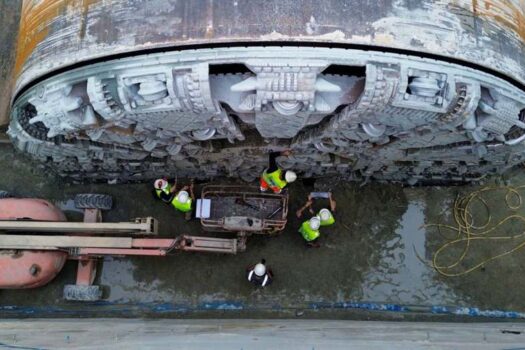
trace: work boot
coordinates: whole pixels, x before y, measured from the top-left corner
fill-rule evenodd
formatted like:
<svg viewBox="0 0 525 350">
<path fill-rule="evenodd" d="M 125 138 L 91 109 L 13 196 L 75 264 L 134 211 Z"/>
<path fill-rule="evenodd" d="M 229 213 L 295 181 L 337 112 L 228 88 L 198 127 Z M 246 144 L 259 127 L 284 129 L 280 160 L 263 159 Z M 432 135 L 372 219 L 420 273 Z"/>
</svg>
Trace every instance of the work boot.
<svg viewBox="0 0 525 350">
<path fill-rule="evenodd" d="M 185 219 L 186 221 L 190 221 L 192 218 L 192 212 L 190 211 L 188 212 L 186 212 L 185 215 Z"/>
<path fill-rule="evenodd" d="M 307 247 L 310 248 L 320 248 L 321 246 L 319 242 L 314 241 L 312 242 L 307 242 Z"/>
</svg>

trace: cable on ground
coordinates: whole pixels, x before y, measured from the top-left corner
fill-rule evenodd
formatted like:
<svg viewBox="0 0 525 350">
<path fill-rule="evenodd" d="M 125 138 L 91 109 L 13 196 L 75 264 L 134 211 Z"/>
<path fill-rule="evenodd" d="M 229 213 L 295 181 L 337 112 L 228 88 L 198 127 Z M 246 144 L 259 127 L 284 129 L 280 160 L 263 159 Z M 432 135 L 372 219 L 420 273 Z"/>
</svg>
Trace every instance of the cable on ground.
<svg viewBox="0 0 525 350">
<path fill-rule="evenodd" d="M 455 225 L 439 224 L 428 224 L 423 227 L 435 227 L 438 231 L 447 241 L 433 253 L 431 265 L 439 274 L 449 277 L 456 277 L 465 275 L 478 269 L 495 260 L 511 254 L 525 247 L 525 216 L 518 214 L 517 211 L 522 208 L 523 200 L 521 192 L 525 190 L 525 185 L 515 187 L 511 186 L 488 186 L 456 198 L 453 209 L 453 217 Z M 472 251 L 472 244 L 479 241 L 498 242 L 504 242 L 517 241 L 512 248 L 492 256 L 467 267 L 465 260 Z M 499 205 L 503 203 L 513 213 L 494 223 L 491 211 L 491 206 Z M 503 224 L 516 221 L 523 223 L 522 232 L 511 235 L 499 235 Z M 462 251 L 458 258 L 448 263 L 443 263 L 445 259 L 442 254 L 458 245 L 462 245 Z M 483 222 L 476 223 L 473 215 L 479 213 L 479 209 L 474 209 L 473 205 L 480 205 L 485 212 Z M 502 201 L 492 200 L 498 192 L 503 192 L 504 196 Z M 443 233 L 448 231 L 454 233 L 453 237 L 448 237 Z M 486 198 L 487 193 L 492 195 L 490 203 Z"/>
</svg>

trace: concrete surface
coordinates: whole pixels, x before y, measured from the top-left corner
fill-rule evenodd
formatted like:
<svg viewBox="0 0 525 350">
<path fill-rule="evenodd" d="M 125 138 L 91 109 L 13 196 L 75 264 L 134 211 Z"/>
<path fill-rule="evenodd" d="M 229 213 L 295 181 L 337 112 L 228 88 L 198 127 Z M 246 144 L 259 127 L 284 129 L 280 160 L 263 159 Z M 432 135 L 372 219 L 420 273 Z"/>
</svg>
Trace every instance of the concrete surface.
<svg viewBox="0 0 525 350">
<path fill-rule="evenodd" d="M 129 349 L 139 348 L 244 349 L 273 349 L 277 348 L 294 349 L 409 349 L 520 349 L 525 340 L 522 324 L 469 324 L 360 322 L 322 321 L 234 320 L 166 320 L 156 321 L 105 319 L 71 321 L 67 320 L 41 320 L 6 321 L 0 322 L 0 347 L 16 349 Z M 35 328 L 40 331 L 35 335 Z"/>
</svg>

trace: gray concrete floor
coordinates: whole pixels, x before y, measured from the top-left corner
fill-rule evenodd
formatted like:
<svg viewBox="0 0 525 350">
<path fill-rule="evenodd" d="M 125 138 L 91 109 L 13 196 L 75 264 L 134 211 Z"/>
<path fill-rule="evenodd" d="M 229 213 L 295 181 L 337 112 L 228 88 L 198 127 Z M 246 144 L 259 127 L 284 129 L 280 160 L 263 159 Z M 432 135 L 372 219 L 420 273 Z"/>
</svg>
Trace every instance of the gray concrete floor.
<svg viewBox="0 0 525 350">
<path fill-rule="evenodd" d="M 467 324 L 404 322 L 365 322 L 343 321 L 301 320 L 144 320 L 95 319 L 77 320 L 58 319 L 53 320 L 42 319 L 38 320 L 5 320 L 0 323 L 0 334 L 1 344 L 4 348 L 19 349 L 157 349 L 173 348 L 182 349 L 269 349 L 284 348 L 288 350 L 321 349 L 391 349 L 399 350 L 416 349 L 459 349 L 464 350 L 521 349 L 524 341 L 523 324 L 504 324 L 499 323 Z"/>
<path fill-rule="evenodd" d="M 476 187 L 446 187 L 404 188 L 392 185 L 335 184 L 332 189 L 338 204 L 335 225 L 323 231 L 320 249 L 308 249 L 297 231 L 300 221 L 294 214 L 312 188 L 299 181 L 290 187 L 291 202 L 288 227 L 279 237 L 253 237 L 249 239 L 247 251 L 234 256 L 178 252 L 168 257 L 107 258 L 101 264 L 96 283 L 106 286 L 106 300 L 112 304 L 140 305 L 149 303 L 199 309 L 211 305 L 215 308 L 248 308 L 254 310 L 304 309 L 316 304 L 354 301 L 426 306 L 433 305 L 464 306 L 521 311 L 525 311 L 525 302 L 521 296 L 525 283 L 522 250 L 503 258 L 463 277 L 452 278 L 440 276 L 422 260 L 430 260 L 433 253 L 445 240 L 435 229 L 421 227 L 427 223 L 450 222 L 450 207 L 457 194 L 468 192 Z M 161 234 L 167 236 L 182 234 L 203 234 L 198 221 L 186 222 L 171 208 L 153 198 L 150 184 L 108 185 L 70 185 L 44 171 L 7 146 L 0 146 L 0 189 L 7 189 L 19 196 L 47 198 L 64 209 L 71 220 L 80 220 L 81 214 L 73 210 L 71 201 L 76 193 L 91 192 L 112 194 L 115 199 L 115 209 L 105 214 L 105 221 L 120 221 L 142 216 L 153 216 L 159 219 Z M 76 265 L 71 261 L 56 280 L 41 289 L 16 291 L 4 290 L 0 292 L 0 306 L 37 307 L 58 307 L 68 310 L 91 307 L 62 301 L 63 284 L 74 282 Z M 244 268 L 264 257 L 275 272 L 275 282 L 265 290 L 255 288 L 244 280 Z M 506 248 L 490 243 L 471 250 L 471 261 L 487 258 L 492 251 Z M 517 173 L 510 176 L 513 183 L 523 183 L 524 175 Z M 504 230 L 524 230 L 516 224 Z M 496 204 L 502 198 L 492 198 Z M 525 208 L 517 211 L 525 215 Z"/>
</svg>

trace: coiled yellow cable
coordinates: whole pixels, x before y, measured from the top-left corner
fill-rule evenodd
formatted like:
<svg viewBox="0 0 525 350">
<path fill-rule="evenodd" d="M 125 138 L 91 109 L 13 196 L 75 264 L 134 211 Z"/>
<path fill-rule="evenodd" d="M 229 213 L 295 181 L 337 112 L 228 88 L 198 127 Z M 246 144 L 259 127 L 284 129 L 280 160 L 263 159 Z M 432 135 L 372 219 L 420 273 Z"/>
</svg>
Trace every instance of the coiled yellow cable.
<svg viewBox="0 0 525 350">
<path fill-rule="evenodd" d="M 436 227 L 440 233 L 444 230 L 455 232 L 455 236 L 442 245 L 432 254 L 432 267 L 440 274 L 449 277 L 455 277 L 465 275 L 482 267 L 488 263 L 497 259 L 511 254 L 525 247 L 525 216 L 519 215 L 515 211 L 521 209 L 523 202 L 521 191 L 525 190 L 525 184 L 517 187 L 509 186 L 488 186 L 472 192 L 466 195 L 457 197 L 454 203 L 453 214 L 455 225 L 437 224 L 429 224 L 424 227 Z M 464 262 L 471 250 L 473 241 L 511 241 L 517 239 L 517 243 L 513 248 L 487 258 L 472 266 L 462 269 L 460 265 Z M 497 193 L 504 192 L 504 202 L 507 209 L 514 212 L 492 225 L 492 217 L 490 205 L 482 195 Z M 515 220 L 523 223 L 522 232 L 512 235 L 501 236 L 497 234 L 499 228 L 506 223 Z M 457 259 L 447 264 L 439 263 L 444 259 L 440 256 L 449 249 L 455 247 L 459 244 L 463 244 L 463 250 Z M 482 205 L 486 211 L 486 220 L 480 225 L 474 224 L 474 210 L 472 206 L 477 203 Z M 492 201 L 489 203 L 499 205 L 501 201 Z"/>
</svg>

